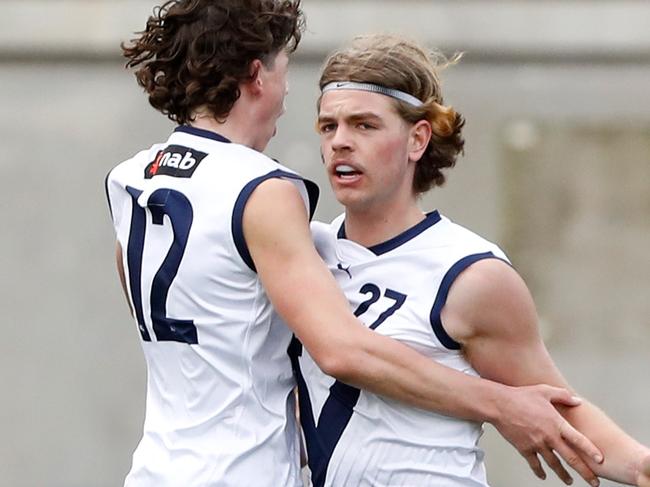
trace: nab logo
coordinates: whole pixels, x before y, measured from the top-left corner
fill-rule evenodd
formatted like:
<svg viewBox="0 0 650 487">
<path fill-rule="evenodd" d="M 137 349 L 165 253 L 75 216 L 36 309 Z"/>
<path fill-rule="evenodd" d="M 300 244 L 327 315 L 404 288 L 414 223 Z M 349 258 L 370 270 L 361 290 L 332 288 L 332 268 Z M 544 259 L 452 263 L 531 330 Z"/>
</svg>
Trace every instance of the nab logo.
<svg viewBox="0 0 650 487">
<path fill-rule="evenodd" d="M 181 146 L 175 145 L 170 145 L 163 150 L 159 151 L 154 161 L 148 164 L 145 170 L 145 178 L 150 179 L 158 175 L 166 175 L 175 177 L 190 178 L 203 159 L 207 156 L 207 154 L 196 150 Z"/>
</svg>

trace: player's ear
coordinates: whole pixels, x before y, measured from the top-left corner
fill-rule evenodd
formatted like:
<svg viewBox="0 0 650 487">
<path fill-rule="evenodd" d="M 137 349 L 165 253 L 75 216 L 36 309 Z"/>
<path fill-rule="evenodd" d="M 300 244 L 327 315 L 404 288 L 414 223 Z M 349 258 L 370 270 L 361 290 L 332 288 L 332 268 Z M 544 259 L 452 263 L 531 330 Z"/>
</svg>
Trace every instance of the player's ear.
<svg viewBox="0 0 650 487">
<path fill-rule="evenodd" d="M 252 94 L 256 95 L 260 94 L 263 86 L 262 71 L 263 65 L 261 60 L 257 59 L 252 61 L 249 67 L 249 75 L 248 82 L 243 84 L 245 88 L 249 90 Z"/>
<path fill-rule="evenodd" d="M 430 141 L 432 133 L 432 128 L 430 123 L 426 120 L 420 120 L 411 127 L 409 135 L 408 147 L 409 161 L 418 162 L 423 155 Z"/>
</svg>

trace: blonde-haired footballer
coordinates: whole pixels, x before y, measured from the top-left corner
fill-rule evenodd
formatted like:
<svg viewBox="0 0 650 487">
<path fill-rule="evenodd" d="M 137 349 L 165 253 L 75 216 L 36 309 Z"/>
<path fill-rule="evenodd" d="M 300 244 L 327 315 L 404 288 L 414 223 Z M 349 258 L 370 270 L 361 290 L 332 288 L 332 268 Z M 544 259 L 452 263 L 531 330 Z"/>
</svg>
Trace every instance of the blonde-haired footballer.
<svg viewBox="0 0 650 487">
<path fill-rule="evenodd" d="M 317 123 L 325 169 L 337 200 L 345 207 L 345 213 L 329 224 L 311 224 L 316 246 L 348 299 L 356 316 L 377 333 L 397 339 L 438 362 L 470 375 L 478 375 L 513 386 L 544 384 L 570 388 L 550 357 L 539 334 L 535 306 L 526 286 L 499 247 L 434 211 L 426 213 L 419 207 L 418 196 L 445 181 L 442 169 L 452 167 L 463 147 L 461 115 L 443 102 L 438 75 L 441 58 L 406 40 L 391 36 L 365 36 L 329 56 L 321 76 Z M 477 444 L 481 431 L 480 423 L 424 411 L 347 385 L 324 374 L 315 366 L 308 353 L 303 353 L 295 364 L 300 380 L 301 416 L 314 487 L 387 486 L 486 487 L 487 483 L 482 451 Z M 595 406 L 586 402 L 572 409 L 560 408 L 567 419 L 598 446 L 605 456 L 602 464 L 583 458 L 597 476 L 641 487 L 650 487 L 650 450 L 627 435 Z M 532 469 L 543 477 L 537 455 L 527 455 Z M 549 465 L 554 463 L 552 450 L 544 455 Z"/>
</svg>

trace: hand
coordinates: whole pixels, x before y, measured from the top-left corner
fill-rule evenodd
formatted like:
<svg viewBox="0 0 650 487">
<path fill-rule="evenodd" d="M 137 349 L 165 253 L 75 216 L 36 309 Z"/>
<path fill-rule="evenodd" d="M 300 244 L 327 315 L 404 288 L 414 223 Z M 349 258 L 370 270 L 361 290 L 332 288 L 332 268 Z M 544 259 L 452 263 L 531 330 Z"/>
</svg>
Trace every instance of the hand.
<svg viewBox="0 0 650 487">
<path fill-rule="evenodd" d="M 650 454 L 648 454 L 642 459 L 638 475 L 637 476 L 636 483 L 637 487 L 650 487 Z"/>
<path fill-rule="evenodd" d="M 570 425 L 560 414 L 554 404 L 571 407 L 578 406 L 581 402 L 567 390 L 544 385 L 511 388 L 508 400 L 500 404 L 501 412 L 500 418 L 493 423 L 499 433 L 515 447 L 524 457 L 535 474 L 541 479 L 546 479 L 546 474 L 540 462 L 538 455 L 542 456 L 548 465 L 568 486 L 574 481 L 556 455 L 556 453 L 587 482 L 594 487 L 599 485 L 599 479 L 581 457 L 588 457 L 598 464 L 603 461 L 602 454 L 591 441 Z M 645 465 L 650 476 L 650 458 Z M 650 487 L 650 483 L 639 483 L 639 487 Z"/>
</svg>

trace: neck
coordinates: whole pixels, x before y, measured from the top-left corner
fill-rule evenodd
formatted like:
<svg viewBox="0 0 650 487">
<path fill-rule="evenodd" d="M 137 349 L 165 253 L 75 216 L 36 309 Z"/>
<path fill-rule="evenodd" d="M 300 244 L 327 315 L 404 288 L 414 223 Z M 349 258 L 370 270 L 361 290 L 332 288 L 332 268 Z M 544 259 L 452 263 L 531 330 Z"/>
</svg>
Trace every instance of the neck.
<svg viewBox="0 0 650 487">
<path fill-rule="evenodd" d="M 250 126 L 251 116 L 246 117 L 242 114 L 246 111 L 243 109 L 244 101 L 240 98 L 235 104 L 226 118 L 221 122 L 217 120 L 209 111 L 200 108 L 194 113 L 194 120 L 188 124 L 194 127 L 215 132 L 230 140 L 233 143 L 240 144 L 248 147 L 255 148 L 256 142 L 252 135 L 256 131 Z"/>
<path fill-rule="evenodd" d="M 383 212 L 385 211 L 357 211 L 346 208 L 345 224 L 346 238 L 356 242 L 365 247 L 371 247 L 387 241 L 419 223 L 425 219 L 425 215 L 415 201 L 413 204 L 399 211 Z"/>
</svg>

